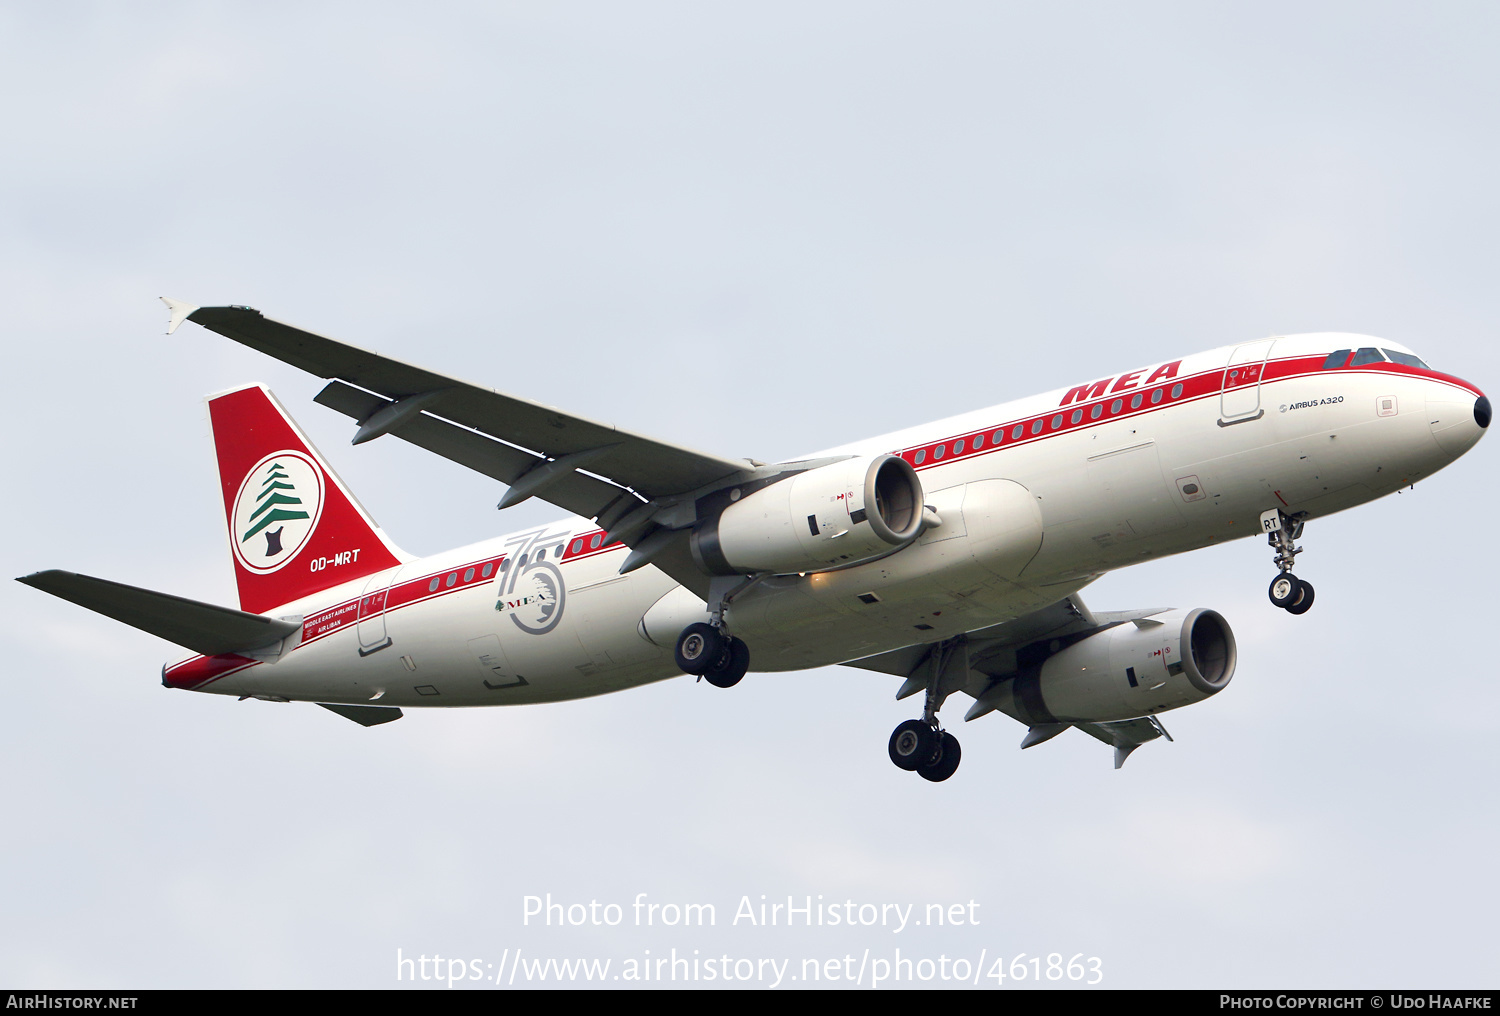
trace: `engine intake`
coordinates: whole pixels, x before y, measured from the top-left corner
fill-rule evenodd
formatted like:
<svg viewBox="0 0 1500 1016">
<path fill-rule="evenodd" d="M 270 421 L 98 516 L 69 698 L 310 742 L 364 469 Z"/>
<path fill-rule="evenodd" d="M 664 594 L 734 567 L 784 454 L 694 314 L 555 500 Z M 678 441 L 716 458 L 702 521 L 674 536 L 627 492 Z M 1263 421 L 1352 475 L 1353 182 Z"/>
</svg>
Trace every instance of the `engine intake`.
<svg viewBox="0 0 1500 1016">
<path fill-rule="evenodd" d="M 913 467 L 901 457 L 887 454 L 846 460 L 803 472 L 747 495 L 695 530 L 690 543 L 697 564 L 711 574 L 786 573 L 816 571 L 881 556 L 912 541 L 922 531 L 923 489 Z"/>
</svg>

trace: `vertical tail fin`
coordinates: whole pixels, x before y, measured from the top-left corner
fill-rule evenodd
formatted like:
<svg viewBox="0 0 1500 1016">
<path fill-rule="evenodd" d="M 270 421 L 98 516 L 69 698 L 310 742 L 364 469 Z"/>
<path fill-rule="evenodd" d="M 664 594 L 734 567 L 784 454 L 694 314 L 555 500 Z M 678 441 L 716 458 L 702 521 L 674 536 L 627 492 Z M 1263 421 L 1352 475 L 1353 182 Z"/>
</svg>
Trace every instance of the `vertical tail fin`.
<svg viewBox="0 0 1500 1016">
<path fill-rule="evenodd" d="M 215 395 L 207 399 L 241 608 L 256 613 L 399 564 L 405 555 L 390 543 L 269 391 L 258 384 Z"/>
</svg>

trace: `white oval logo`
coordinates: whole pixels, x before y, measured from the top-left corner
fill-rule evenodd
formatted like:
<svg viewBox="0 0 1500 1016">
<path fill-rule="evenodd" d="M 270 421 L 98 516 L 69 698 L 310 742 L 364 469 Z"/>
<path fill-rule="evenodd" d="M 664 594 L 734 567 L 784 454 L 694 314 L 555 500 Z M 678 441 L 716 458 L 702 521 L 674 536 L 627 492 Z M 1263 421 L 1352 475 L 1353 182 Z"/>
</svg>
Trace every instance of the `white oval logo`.
<svg viewBox="0 0 1500 1016">
<path fill-rule="evenodd" d="M 323 505 L 323 479 L 321 470 L 304 452 L 284 450 L 265 457 L 246 475 L 237 494 L 232 521 L 231 539 L 237 559 L 245 568 L 258 573 L 273 573 L 291 561 L 316 528 Z"/>
</svg>

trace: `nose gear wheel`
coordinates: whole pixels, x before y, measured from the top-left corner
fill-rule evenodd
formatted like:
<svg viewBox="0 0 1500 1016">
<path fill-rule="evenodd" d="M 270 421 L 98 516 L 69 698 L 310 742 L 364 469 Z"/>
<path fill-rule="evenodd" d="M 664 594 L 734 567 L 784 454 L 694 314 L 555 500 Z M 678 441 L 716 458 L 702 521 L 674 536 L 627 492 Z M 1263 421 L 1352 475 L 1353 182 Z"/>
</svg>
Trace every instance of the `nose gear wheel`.
<svg viewBox="0 0 1500 1016">
<path fill-rule="evenodd" d="M 1295 599 L 1284 608 L 1291 614 L 1298 615 L 1306 612 L 1311 608 L 1314 598 L 1314 590 L 1312 584 L 1303 580 L 1298 580 L 1298 593 Z"/>
<path fill-rule="evenodd" d="M 1299 598 L 1300 582 L 1291 572 L 1285 572 L 1273 579 L 1268 591 L 1269 598 L 1272 604 L 1280 608 L 1286 608 Z"/>
</svg>

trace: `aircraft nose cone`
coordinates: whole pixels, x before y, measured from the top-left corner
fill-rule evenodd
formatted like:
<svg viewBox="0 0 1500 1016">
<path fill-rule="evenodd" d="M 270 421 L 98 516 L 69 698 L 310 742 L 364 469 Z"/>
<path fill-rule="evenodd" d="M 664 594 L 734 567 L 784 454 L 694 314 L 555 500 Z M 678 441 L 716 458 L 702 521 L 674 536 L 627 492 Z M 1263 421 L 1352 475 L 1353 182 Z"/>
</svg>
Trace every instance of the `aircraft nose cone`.
<svg viewBox="0 0 1500 1016">
<path fill-rule="evenodd" d="M 1444 452 L 1452 458 L 1456 458 L 1469 450 L 1480 440 L 1490 422 L 1492 411 L 1488 398 L 1480 394 L 1477 399 L 1449 387 L 1429 392 L 1427 400 L 1428 419 L 1432 435 Z"/>
</svg>

